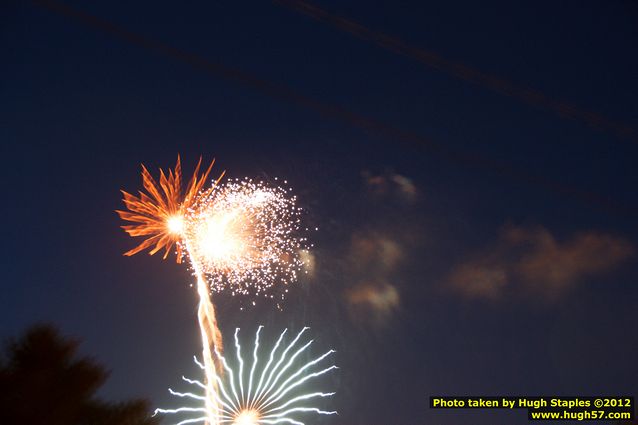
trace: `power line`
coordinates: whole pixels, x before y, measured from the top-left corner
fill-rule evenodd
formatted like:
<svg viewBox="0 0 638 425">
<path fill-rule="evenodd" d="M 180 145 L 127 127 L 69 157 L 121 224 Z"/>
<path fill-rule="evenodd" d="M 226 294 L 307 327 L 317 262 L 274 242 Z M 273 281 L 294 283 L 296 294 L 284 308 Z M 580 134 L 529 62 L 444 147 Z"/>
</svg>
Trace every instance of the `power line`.
<svg viewBox="0 0 638 425">
<path fill-rule="evenodd" d="M 612 199 L 590 191 L 584 190 L 523 170 L 518 167 L 477 154 L 451 148 L 420 135 L 385 123 L 339 106 L 317 101 L 289 87 L 259 78 L 249 73 L 224 65 L 146 37 L 54 0 L 30 0 L 35 4 L 43 7 L 135 45 L 167 56 L 201 70 L 251 88 L 278 99 L 286 101 L 313 111 L 322 115 L 351 125 L 376 135 L 382 136 L 408 146 L 417 146 L 452 163 L 488 171 L 552 191 L 599 207 L 613 213 L 628 216 L 638 216 L 638 206 L 627 206 Z"/>
<path fill-rule="evenodd" d="M 447 59 L 432 51 L 413 46 L 408 44 L 397 37 L 373 30 L 360 23 L 329 12 L 313 4 L 300 0 L 273 0 L 273 2 L 306 15 L 316 20 L 330 25 L 363 40 L 371 42 L 384 49 L 403 56 L 411 58 L 429 67 L 449 74 L 462 80 L 481 86 L 505 96 L 515 98 L 523 102 L 552 112 L 559 116 L 583 122 L 591 127 L 612 133 L 620 139 L 638 143 L 636 130 L 630 126 L 608 118 L 597 113 L 583 109 L 571 103 L 553 98 L 536 89 L 516 84 L 493 74 L 487 73 L 460 62 Z"/>
</svg>

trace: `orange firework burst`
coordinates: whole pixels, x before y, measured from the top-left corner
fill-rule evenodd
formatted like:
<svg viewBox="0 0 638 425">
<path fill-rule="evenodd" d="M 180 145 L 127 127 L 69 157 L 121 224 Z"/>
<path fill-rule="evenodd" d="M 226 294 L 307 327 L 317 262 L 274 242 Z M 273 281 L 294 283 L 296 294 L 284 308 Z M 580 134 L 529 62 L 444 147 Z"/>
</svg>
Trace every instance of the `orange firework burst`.
<svg viewBox="0 0 638 425">
<path fill-rule="evenodd" d="M 182 236 L 184 213 L 194 205 L 199 196 L 206 196 L 215 186 L 202 190 L 215 161 L 213 160 L 207 170 L 200 175 L 201 157 L 185 190 L 182 195 L 182 176 L 180 158 L 178 154 L 176 165 L 174 170 L 169 169 L 167 174 L 160 168 L 159 185 L 142 163 L 142 172 L 143 186 L 146 191 L 139 191 L 139 197 L 130 194 L 123 190 L 124 202 L 129 211 L 116 211 L 122 219 L 136 224 L 121 226 L 131 237 L 148 237 L 136 247 L 126 252 L 125 255 L 131 256 L 150 247 L 149 254 L 153 254 L 165 248 L 164 259 L 166 259 L 173 246 L 177 247 L 176 261 L 181 264 L 182 254 L 182 247 L 180 243 Z M 224 173 L 222 173 L 215 183 L 219 182 Z"/>
</svg>

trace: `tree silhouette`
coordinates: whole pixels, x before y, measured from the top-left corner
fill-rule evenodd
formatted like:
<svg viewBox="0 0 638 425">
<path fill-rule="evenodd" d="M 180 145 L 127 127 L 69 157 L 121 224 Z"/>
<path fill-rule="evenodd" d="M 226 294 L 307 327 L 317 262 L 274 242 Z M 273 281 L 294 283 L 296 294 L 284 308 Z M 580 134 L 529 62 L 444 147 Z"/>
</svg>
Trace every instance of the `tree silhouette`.
<svg viewBox="0 0 638 425">
<path fill-rule="evenodd" d="M 77 358 L 78 340 L 62 337 L 56 329 L 49 325 L 36 325 L 27 330 L 19 339 L 10 339 L 5 346 L 3 355 L 0 359 L 0 424 L 7 425 L 149 425 L 156 424 L 157 420 L 150 418 L 148 404 L 145 400 L 137 399 L 119 403 L 109 403 L 96 398 L 95 393 L 108 377 L 108 373 L 104 367 L 89 357 Z"/>
</svg>

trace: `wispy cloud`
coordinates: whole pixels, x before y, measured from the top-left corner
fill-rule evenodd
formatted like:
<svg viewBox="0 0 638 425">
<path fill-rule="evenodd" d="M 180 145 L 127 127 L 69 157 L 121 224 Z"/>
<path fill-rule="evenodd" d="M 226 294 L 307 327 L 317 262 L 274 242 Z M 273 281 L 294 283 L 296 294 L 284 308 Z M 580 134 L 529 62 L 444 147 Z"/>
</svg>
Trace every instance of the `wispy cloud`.
<svg viewBox="0 0 638 425">
<path fill-rule="evenodd" d="M 399 293 L 395 286 L 385 282 L 363 282 L 346 291 L 346 297 L 353 310 L 372 318 L 378 324 L 384 324 L 399 306 L 400 302 L 400 298 Z"/>
<path fill-rule="evenodd" d="M 392 172 L 387 172 L 377 175 L 364 171 L 362 175 L 364 187 L 368 195 L 365 200 L 370 212 L 369 219 L 361 223 L 360 229 L 353 232 L 344 262 L 345 266 L 345 282 L 344 297 L 353 318 L 377 326 L 387 324 L 401 306 L 401 296 L 399 288 L 401 268 L 410 246 L 414 241 L 415 231 L 406 231 L 404 221 L 397 221 L 397 217 L 405 217 L 406 207 L 411 208 L 418 196 L 417 186 L 408 177 Z"/>
<path fill-rule="evenodd" d="M 403 258 L 403 252 L 400 243 L 384 235 L 369 232 L 364 234 L 356 234 L 352 238 L 347 259 L 348 277 L 348 287 L 345 291 L 345 298 L 354 317 L 364 319 L 371 319 L 376 324 L 384 324 L 400 306 L 400 296 L 396 287 L 390 283 L 394 276 L 398 266 Z"/>
<path fill-rule="evenodd" d="M 351 265 L 355 268 L 361 270 L 365 269 L 380 272 L 389 271 L 393 269 L 402 258 L 402 252 L 401 245 L 396 241 L 386 236 L 369 233 L 365 235 L 353 235 L 350 250 L 350 257 Z"/>
<path fill-rule="evenodd" d="M 367 185 L 370 192 L 378 196 L 397 196 L 406 201 L 413 201 L 417 198 L 418 192 L 416 187 L 412 180 L 405 176 L 393 172 L 389 172 L 379 175 L 370 174 L 372 173 L 365 171 L 362 174 L 364 180 Z"/>
<path fill-rule="evenodd" d="M 456 266 L 447 279 L 448 286 L 457 292 L 469 298 L 480 298 L 497 299 L 509 293 L 521 293 L 537 295 L 547 300 L 555 300 L 566 294 L 580 282 L 588 278 L 611 270 L 635 253 L 634 247 L 625 239 L 601 232 L 591 231 L 578 233 L 564 240 L 559 240 L 548 230 L 542 226 L 526 227 L 508 225 L 503 227 L 496 243 L 471 259 Z"/>
</svg>

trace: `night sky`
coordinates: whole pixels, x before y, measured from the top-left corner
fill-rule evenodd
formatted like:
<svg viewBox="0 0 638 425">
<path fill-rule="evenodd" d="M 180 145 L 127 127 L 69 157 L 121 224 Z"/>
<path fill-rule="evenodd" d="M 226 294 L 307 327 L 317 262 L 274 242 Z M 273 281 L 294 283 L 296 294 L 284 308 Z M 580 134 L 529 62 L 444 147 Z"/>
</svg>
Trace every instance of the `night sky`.
<svg viewBox="0 0 638 425">
<path fill-rule="evenodd" d="M 213 173 L 265 180 L 286 179 L 299 199 L 314 247 L 314 269 L 291 289 L 280 311 L 272 304 L 222 294 L 214 296 L 226 339 L 240 326 L 249 337 L 260 323 L 271 341 L 286 327 L 297 330 L 310 325 L 315 355 L 334 347 L 339 371 L 320 384 L 338 394 L 327 406 L 339 410 L 339 416 L 310 418 L 307 423 L 343 425 L 528 423 L 526 411 L 436 411 L 428 408 L 430 395 L 638 395 L 638 215 L 636 159 L 638 154 L 638 6 L 630 1 L 510 2 L 319 2 L 314 6 L 461 66 L 458 72 L 423 60 L 295 10 L 290 5 L 267 2 L 131 2 L 127 1 L 66 2 L 75 9 L 176 50 L 171 53 L 107 31 L 96 23 L 29 2 L 4 2 L 0 14 L 0 139 L 2 143 L 2 290 L 0 298 L 0 338 L 16 336 L 34 322 L 52 322 L 65 334 L 83 339 L 81 350 L 104 363 L 112 373 L 100 395 L 113 401 L 140 395 L 165 408 L 177 405 L 166 388 L 181 388 L 180 375 L 196 373 L 191 356 L 200 351 L 191 273 L 186 267 L 143 254 L 128 258 L 121 254 L 137 244 L 120 229 L 121 188 L 133 192 L 141 188 L 140 163 L 152 170 L 173 166 L 179 152 L 189 173 L 199 157 L 217 160 Z M 481 78 L 459 78 L 479 72 L 553 99 L 549 105 L 500 92 Z M 559 114 L 552 106 L 567 104 Z"/>
</svg>

